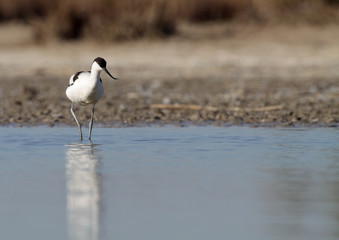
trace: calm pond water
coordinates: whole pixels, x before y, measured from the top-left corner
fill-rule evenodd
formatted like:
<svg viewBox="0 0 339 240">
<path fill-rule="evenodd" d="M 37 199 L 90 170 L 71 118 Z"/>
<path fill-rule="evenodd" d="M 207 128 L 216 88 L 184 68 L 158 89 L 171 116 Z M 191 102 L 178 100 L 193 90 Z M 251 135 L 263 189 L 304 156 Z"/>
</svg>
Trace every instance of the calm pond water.
<svg viewBox="0 0 339 240">
<path fill-rule="evenodd" d="M 110 239 L 126 240 L 135 239 L 159 240 L 239 239 L 264 240 L 280 239 L 317 240 L 339 239 L 339 128 L 300 128 L 200 127 L 168 127 L 121 128 L 94 128 L 92 145 L 88 141 L 78 142 L 77 128 L 50 128 L 46 127 L 18 128 L 2 127 L 0 135 L 0 239 L 50 240 L 71 239 L 85 240 Z"/>
</svg>

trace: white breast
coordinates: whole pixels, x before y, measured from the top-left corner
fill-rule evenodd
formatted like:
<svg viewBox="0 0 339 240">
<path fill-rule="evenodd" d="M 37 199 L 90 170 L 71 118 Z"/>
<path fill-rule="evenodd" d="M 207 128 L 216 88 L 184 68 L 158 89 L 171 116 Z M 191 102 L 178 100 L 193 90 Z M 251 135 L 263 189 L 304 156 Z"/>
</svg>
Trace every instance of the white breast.
<svg viewBox="0 0 339 240">
<path fill-rule="evenodd" d="M 66 93 L 67 97 L 73 102 L 82 105 L 94 104 L 103 96 L 104 92 L 104 90 L 101 81 L 95 78 L 91 77 L 91 73 L 89 72 L 80 72 L 82 73 L 72 75 L 70 79 L 68 89 L 67 87 Z M 77 75 L 77 78 L 74 77 Z"/>
</svg>

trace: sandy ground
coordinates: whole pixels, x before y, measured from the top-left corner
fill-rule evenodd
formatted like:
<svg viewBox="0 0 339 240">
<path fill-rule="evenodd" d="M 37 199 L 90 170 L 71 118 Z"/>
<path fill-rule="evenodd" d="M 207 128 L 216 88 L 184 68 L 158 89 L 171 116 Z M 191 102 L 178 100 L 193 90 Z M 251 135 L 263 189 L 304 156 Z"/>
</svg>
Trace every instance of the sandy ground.
<svg viewBox="0 0 339 240">
<path fill-rule="evenodd" d="M 209 25 L 198 27 L 182 26 L 182 31 L 179 36 L 164 40 L 145 40 L 129 42 L 103 43 L 83 42 L 34 44 L 31 31 L 23 26 L 13 25 L 0 25 L 0 97 L 1 103 L 0 124 L 5 125 L 27 126 L 45 124 L 52 126 L 61 124 L 74 125 L 74 121 L 69 111 L 70 103 L 65 94 L 69 78 L 74 73 L 80 70 L 88 70 L 94 58 L 98 56 L 104 57 L 108 63 L 108 70 L 115 76 L 119 77 L 119 81 L 113 81 L 102 72 L 102 77 L 105 89 L 105 97 L 96 105 L 95 122 L 108 126 L 160 124 L 213 124 L 217 125 L 246 124 L 270 126 L 284 125 L 293 125 L 339 126 L 339 30 L 338 26 L 316 27 L 303 26 L 287 27 L 283 26 L 267 27 L 241 27 L 229 29 L 225 26 Z M 76 113 L 79 119 L 86 126 L 90 116 L 90 107 L 78 107 Z"/>
</svg>

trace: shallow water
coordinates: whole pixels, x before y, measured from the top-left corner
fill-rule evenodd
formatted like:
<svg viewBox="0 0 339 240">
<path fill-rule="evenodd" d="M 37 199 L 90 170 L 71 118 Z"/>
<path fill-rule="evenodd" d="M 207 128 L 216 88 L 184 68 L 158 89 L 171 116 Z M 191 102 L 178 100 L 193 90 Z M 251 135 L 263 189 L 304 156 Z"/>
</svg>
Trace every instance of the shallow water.
<svg viewBox="0 0 339 240">
<path fill-rule="evenodd" d="M 45 127 L 23 128 L 10 128 L 2 127 L 0 143 L 0 239 L 82 239 L 126 239 L 249 239 L 253 240 L 278 239 L 326 239 L 339 239 L 339 130 L 335 128 L 298 129 L 294 128 L 196 127 L 93 128 L 93 142 L 77 142 L 77 128 L 49 128 Z"/>
</svg>

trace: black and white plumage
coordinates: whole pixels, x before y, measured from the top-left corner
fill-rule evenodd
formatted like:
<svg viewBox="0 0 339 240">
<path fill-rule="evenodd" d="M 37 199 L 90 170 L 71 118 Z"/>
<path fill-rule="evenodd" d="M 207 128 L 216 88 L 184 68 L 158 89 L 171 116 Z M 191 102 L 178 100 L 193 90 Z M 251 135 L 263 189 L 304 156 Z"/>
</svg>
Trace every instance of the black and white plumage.
<svg viewBox="0 0 339 240">
<path fill-rule="evenodd" d="M 91 135 L 93 123 L 94 109 L 95 104 L 101 99 L 104 93 L 104 90 L 100 76 L 100 72 L 104 71 L 112 78 L 116 80 L 117 79 L 110 74 L 106 68 L 107 63 L 103 58 L 97 57 L 93 62 L 91 67 L 91 71 L 82 71 L 78 72 L 70 77 L 69 84 L 66 90 L 66 94 L 68 98 L 72 101 L 71 108 L 71 113 L 75 120 L 78 127 L 80 136 L 80 140 L 82 140 L 82 133 L 81 126 L 78 121 L 75 115 L 74 110 L 74 104 L 77 104 L 85 106 L 88 105 L 92 105 L 92 109 L 91 118 L 89 125 L 89 140 L 91 140 Z"/>
</svg>

